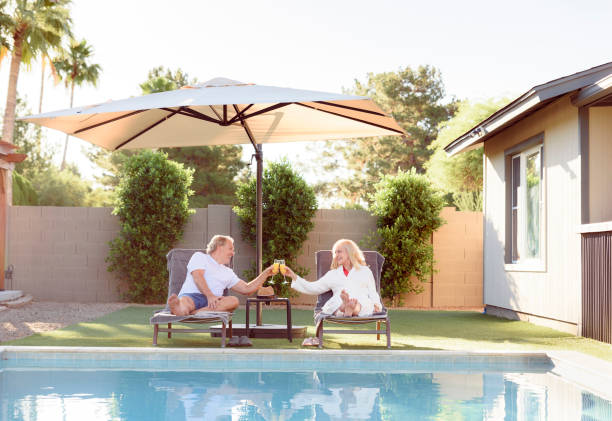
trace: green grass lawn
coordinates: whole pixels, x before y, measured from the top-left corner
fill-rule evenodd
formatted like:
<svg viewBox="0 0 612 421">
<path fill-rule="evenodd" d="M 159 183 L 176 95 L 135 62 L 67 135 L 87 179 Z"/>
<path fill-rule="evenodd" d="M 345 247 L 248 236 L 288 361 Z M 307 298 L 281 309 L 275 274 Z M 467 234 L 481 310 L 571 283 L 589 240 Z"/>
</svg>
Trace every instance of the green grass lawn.
<svg viewBox="0 0 612 421">
<path fill-rule="evenodd" d="M 461 350 L 466 351 L 489 350 L 509 350 L 518 351 L 541 350 L 569 350 L 581 352 L 607 360 L 612 361 L 612 345 L 572 335 L 524 322 L 501 319 L 475 312 L 442 311 L 391 310 L 390 314 L 392 331 L 392 348 L 399 350 Z M 54 331 L 36 334 L 25 338 L 0 343 L 4 345 L 37 346 L 83 346 L 152 347 L 152 328 L 148 321 L 153 311 L 160 307 L 132 306 L 88 322 L 80 323 Z M 324 336 L 326 349 L 385 349 L 386 341 L 384 336 L 377 342 L 375 335 L 329 335 Z M 219 347 L 220 338 L 214 338 L 205 333 L 174 335 L 172 339 L 167 339 L 166 334 L 159 334 L 158 346 L 166 348 L 179 347 Z M 301 349 L 302 338 L 297 338 L 291 343 L 285 339 L 252 339 L 254 348 Z M 293 324 L 307 326 L 307 335 L 314 336 L 312 310 L 294 310 L 292 314 Z M 264 309 L 263 322 L 285 324 L 285 309 Z M 244 323 L 245 310 L 238 310 L 233 319 L 234 323 Z"/>
</svg>

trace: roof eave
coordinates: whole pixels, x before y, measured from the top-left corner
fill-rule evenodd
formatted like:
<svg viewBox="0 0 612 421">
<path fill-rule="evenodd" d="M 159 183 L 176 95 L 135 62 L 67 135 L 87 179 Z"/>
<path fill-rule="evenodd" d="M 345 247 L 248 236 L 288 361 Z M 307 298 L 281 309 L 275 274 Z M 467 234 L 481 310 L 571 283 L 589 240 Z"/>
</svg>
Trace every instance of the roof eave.
<svg viewBox="0 0 612 421">
<path fill-rule="evenodd" d="M 609 75 L 593 84 L 582 89 L 572 98 L 572 104 L 578 107 L 588 106 L 611 94 L 612 94 L 612 75 Z"/>
<path fill-rule="evenodd" d="M 526 93 L 521 97 L 506 106 L 475 126 L 445 147 L 444 149 L 449 156 L 454 155 L 464 150 L 484 141 L 492 136 L 496 131 L 520 118 L 532 108 L 542 101 L 534 90 Z"/>
<path fill-rule="evenodd" d="M 597 99 L 607 94 L 599 91 L 612 87 L 611 73 L 612 69 L 612 61 L 590 69 L 560 78 L 536 86 L 509 104 L 493 114 L 443 148 L 449 156 L 454 155 L 484 141 L 523 118 L 558 98 L 574 91 L 578 92 L 591 87 L 589 86 L 603 81 L 598 88 L 593 88 L 590 92 L 591 99 L 596 93 Z M 585 94 L 585 98 L 590 96 Z"/>
</svg>

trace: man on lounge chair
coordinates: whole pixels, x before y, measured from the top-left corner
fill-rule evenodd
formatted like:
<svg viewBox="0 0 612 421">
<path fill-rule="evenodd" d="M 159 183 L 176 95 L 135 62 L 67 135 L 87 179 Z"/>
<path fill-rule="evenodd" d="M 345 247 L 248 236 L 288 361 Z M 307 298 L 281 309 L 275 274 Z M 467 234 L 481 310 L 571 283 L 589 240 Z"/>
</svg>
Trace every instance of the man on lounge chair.
<svg viewBox="0 0 612 421">
<path fill-rule="evenodd" d="M 244 295 L 250 295 L 263 285 L 267 278 L 272 275 L 273 265 L 267 268 L 253 280 L 248 283 L 238 278 L 234 271 L 227 266 L 234 255 L 234 241 L 231 236 L 215 235 L 207 245 L 206 254 L 199 252 L 194 253 L 187 266 L 187 277 L 178 295 L 172 294 L 168 300 L 168 306 L 173 314 L 181 316 L 192 314 L 199 311 L 225 311 L 230 312 L 236 309 L 239 304 L 238 298 L 233 296 L 223 296 L 223 292 L 227 288 Z"/>
</svg>

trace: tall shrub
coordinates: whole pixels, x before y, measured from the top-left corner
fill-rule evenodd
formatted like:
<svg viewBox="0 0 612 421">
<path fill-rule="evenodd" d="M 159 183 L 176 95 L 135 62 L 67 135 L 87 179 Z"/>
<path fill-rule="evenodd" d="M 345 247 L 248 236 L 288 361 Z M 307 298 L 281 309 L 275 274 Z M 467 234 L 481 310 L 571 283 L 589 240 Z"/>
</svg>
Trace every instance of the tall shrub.
<svg viewBox="0 0 612 421">
<path fill-rule="evenodd" d="M 399 302 L 401 293 L 408 292 L 420 293 L 423 289 L 421 283 L 426 282 L 433 269 L 433 247 L 431 243 L 431 236 L 444 222 L 439 215 L 444 203 L 440 193 L 433 188 L 428 179 L 412 170 L 408 172 L 400 172 L 395 176 L 385 176 L 376 186 L 376 191 L 372 197 L 373 203 L 371 210 L 377 217 L 377 233 L 380 238 L 379 250 L 386 260 L 382 277 L 381 288 L 382 296 Z M 419 282 L 413 282 L 413 276 Z"/>
<path fill-rule="evenodd" d="M 117 202 L 113 213 L 119 217 L 120 225 L 119 236 L 110 242 L 110 253 L 107 260 L 110 264 L 108 270 L 117 272 L 118 277 L 126 285 L 125 298 L 137 302 L 162 302 L 166 300 L 168 279 L 165 255 L 182 236 L 184 226 L 191 212 L 188 207 L 188 197 L 193 193 L 189 190 L 193 171 L 167 159 L 167 155 L 160 152 L 144 151 L 127 159 L 122 169 L 117 194 Z"/>
<path fill-rule="evenodd" d="M 317 203 L 314 191 L 292 167 L 287 160 L 269 163 L 263 173 L 262 206 L 263 232 L 263 268 L 273 263 L 274 259 L 283 259 L 297 273 L 304 276 L 308 273 L 307 269 L 297 265 L 297 257 L 303 243 L 314 226 L 312 219 L 317 209 Z M 242 237 L 254 245 L 256 241 L 256 178 L 251 178 L 247 182 L 239 184 L 236 192 L 238 204 L 234 209 L 241 223 Z M 273 285 L 277 295 L 286 296 L 291 292 L 289 285 L 274 281 Z M 256 273 L 254 268 L 245 275 L 250 278 Z M 278 274 L 274 279 L 280 279 Z"/>
</svg>

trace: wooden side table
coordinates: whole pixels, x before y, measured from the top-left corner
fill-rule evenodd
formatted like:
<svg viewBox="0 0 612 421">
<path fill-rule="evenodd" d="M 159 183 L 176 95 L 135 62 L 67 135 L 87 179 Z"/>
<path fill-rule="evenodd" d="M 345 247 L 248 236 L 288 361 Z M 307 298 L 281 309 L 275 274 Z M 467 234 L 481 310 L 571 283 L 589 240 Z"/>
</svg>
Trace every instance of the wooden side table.
<svg viewBox="0 0 612 421">
<path fill-rule="evenodd" d="M 287 339 L 292 343 L 292 332 L 291 309 L 291 304 L 289 298 L 247 298 L 246 301 L 246 324 L 245 322 L 246 335 L 250 337 L 249 323 L 250 317 L 250 304 L 255 302 L 257 315 L 256 326 L 262 326 L 261 313 L 261 307 L 262 303 L 267 304 L 274 302 L 280 302 L 285 304 L 286 308 Z"/>
</svg>

